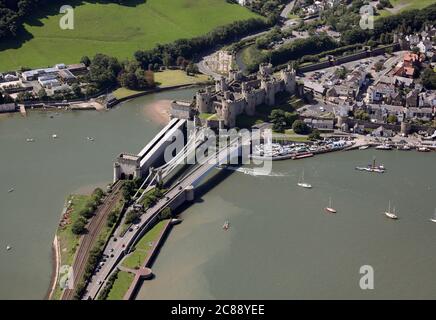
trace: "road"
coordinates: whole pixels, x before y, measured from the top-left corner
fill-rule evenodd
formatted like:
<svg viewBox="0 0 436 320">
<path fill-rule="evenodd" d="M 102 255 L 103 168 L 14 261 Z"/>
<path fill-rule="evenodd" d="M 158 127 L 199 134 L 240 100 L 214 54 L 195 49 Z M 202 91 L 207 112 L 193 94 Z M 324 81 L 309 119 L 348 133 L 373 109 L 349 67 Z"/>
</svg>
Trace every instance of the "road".
<svg viewBox="0 0 436 320">
<path fill-rule="evenodd" d="M 207 173 L 216 164 L 210 160 L 217 157 L 219 162 L 227 155 L 228 149 L 223 147 L 217 154 L 213 154 L 206 158 L 206 161 L 200 164 L 187 175 L 179 181 L 152 207 L 147 210 L 140 218 L 134 229 L 126 232 L 124 236 L 117 239 L 115 242 L 113 237 L 106 247 L 103 254 L 109 257 L 101 268 L 101 269 L 92 276 L 83 299 L 96 299 L 100 290 L 104 285 L 109 276 L 122 259 L 125 251 L 136 237 L 140 231 L 150 226 L 156 216 L 160 211 L 168 206 L 172 200 L 184 192 L 185 188 L 191 185 Z M 234 139 L 231 143 L 235 143 Z"/>
<path fill-rule="evenodd" d="M 105 227 L 108 215 L 114 208 L 122 197 L 121 188 L 123 184 L 121 181 L 118 181 L 113 188 L 112 193 L 107 196 L 102 205 L 99 206 L 95 213 L 95 215 L 87 227 L 88 233 L 84 234 L 80 240 L 80 244 L 75 256 L 72 268 L 73 268 L 73 289 L 65 289 L 62 295 L 62 300 L 70 300 L 74 299 L 76 286 L 82 279 L 87 264 L 90 251 L 95 244 L 103 228 Z"/>
</svg>

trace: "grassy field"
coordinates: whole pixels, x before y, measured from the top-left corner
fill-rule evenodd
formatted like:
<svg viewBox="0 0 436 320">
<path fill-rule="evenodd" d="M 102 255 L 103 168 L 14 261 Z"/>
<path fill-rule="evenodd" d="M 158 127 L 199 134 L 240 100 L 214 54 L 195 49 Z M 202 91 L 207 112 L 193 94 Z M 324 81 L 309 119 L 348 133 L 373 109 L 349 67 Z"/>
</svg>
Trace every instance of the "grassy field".
<svg viewBox="0 0 436 320">
<path fill-rule="evenodd" d="M 60 248 L 60 254 L 61 266 L 65 265 L 72 266 L 76 249 L 79 243 L 80 236 L 73 234 L 71 230 L 73 224 L 79 217 L 79 212 L 86 207 L 87 203 L 91 197 L 86 195 L 72 195 L 68 197 L 67 201 L 72 200 L 70 215 L 70 223 L 63 227 L 59 227 L 57 231 L 58 244 Z M 62 293 L 61 289 L 58 282 L 54 293 L 52 299 L 55 300 L 59 299 Z"/>
<path fill-rule="evenodd" d="M 0 71 L 16 69 L 21 66 L 36 67 L 42 67 L 59 63 L 76 63 L 84 55 L 92 56 L 96 53 L 104 53 L 121 58 L 131 58 L 137 49 L 149 49 L 160 43 L 168 43 L 180 38 L 189 38 L 203 34 L 219 26 L 227 24 L 237 20 L 243 20 L 257 16 L 247 9 L 235 4 L 230 4 L 223 0 L 131 0 L 122 5 L 107 2 L 103 0 L 72 0 L 67 3 L 74 7 L 74 30 L 63 30 L 58 26 L 62 14 L 58 14 L 60 5 L 47 8 L 31 17 L 25 24 L 25 33 L 10 41 L 0 43 Z"/>
<path fill-rule="evenodd" d="M 142 266 L 146 257 L 154 242 L 157 238 L 163 229 L 168 220 L 163 220 L 157 224 L 149 231 L 144 235 L 135 247 L 135 250 L 122 262 L 122 266 L 132 269 L 138 268 Z"/>
<path fill-rule="evenodd" d="M 436 3 L 436 0 L 390 0 L 390 1 L 394 8 L 388 8 L 389 10 L 386 9 L 379 11 L 379 16 L 377 17 L 383 17 L 402 12 L 407 10 L 416 9 L 421 9 L 426 7 L 434 3 Z"/>
<path fill-rule="evenodd" d="M 156 84 L 160 87 L 166 87 L 180 85 L 194 84 L 196 83 L 207 82 L 209 78 L 207 75 L 200 74 L 193 76 L 188 76 L 185 71 L 179 70 L 166 70 L 162 72 L 155 72 L 155 80 Z"/>
<path fill-rule="evenodd" d="M 119 271 L 116 279 L 108 295 L 107 300 L 122 300 L 125 294 L 129 288 L 134 278 L 134 274 L 127 272 L 123 271 Z"/>
</svg>

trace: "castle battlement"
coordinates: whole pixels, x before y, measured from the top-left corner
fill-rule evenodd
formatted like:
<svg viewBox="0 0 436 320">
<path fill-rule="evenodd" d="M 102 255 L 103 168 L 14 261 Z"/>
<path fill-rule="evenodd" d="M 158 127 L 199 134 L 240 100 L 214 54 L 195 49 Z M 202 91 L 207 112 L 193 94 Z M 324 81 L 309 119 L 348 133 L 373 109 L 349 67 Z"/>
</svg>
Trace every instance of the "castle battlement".
<svg viewBox="0 0 436 320">
<path fill-rule="evenodd" d="M 278 92 L 287 92 L 294 95 L 296 88 L 296 72 L 289 66 L 277 75 L 273 75 L 273 68 L 271 64 L 260 64 L 258 74 L 246 78 L 241 72 L 233 70 L 229 73 L 229 78 L 222 77 L 216 81 L 215 87 L 207 87 L 203 90 L 199 90 L 195 96 L 195 102 L 194 106 L 199 113 L 215 113 L 219 119 L 228 127 L 234 127 L 236 123 L 236 117 L 241 114 L 254 115 L 257 106 L 265 104 L 271 107 L 275 105 L 275 97 Z"/>
</svg>

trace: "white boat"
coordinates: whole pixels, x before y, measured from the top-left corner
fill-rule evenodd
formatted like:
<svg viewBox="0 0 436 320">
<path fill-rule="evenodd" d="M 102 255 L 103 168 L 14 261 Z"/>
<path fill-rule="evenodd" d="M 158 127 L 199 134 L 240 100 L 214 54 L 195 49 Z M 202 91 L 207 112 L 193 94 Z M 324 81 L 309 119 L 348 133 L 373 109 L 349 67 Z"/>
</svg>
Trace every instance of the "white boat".
<svg viewBox="0 0 436 320">
<path fill-rule="evenodd" d="M 391 146 L 387 144 L 384 144 L 380 145 L 374 148 L 377 150 L 392 150 L 392 146 Z"/>
<path fill-rule="evenodd" d="M 7 247 L 6 245 L 6 250 L 8 251 L 12 249 L 12 247 L 8 245 Z"/>
<path fill-rule="evenodd" d="M 56 139 L 58 136 L 55 134 L 53 134 L 52 137 L 54 139 Z"/>
<path fill-rule="evenodd" d="M 364 146 L 360 146 L 359 149 L 360 150 L 365 150 L 369 148 L 369 145 L 362 145 Z"/>
<path fill-rule="evenodd" d="M 92 137 L 87 137 L 86 136 L 87 140 L 92 141 L 94 141 L 94 138 Z"/>
<path fill-rule="evenodd" d="M 388 211 L 387 211 L 383 214 L 389 218 L 394 220 L 398 219 L 398 217 L 395 213 L 395 209 L 394 207 L 392 212 L 391 209 L 391 204 L 389 200 L 389 206 Z"/>
<path fill-rule="evenodd" d="M 412 148 L 408 145 L 406 145 L 398 147 L 398 150 L 405 151 L 410 151 L 411 149 Z"/>
<path fill-rule="evenodd" d="M 10 188 L 8 191 L 8 193 L 10 193 L 14 191 L 14 188 Z"/>
<path fill-rule="evenodd" d="M 299 186 L 303 188 L 309 189 L 312 188 L 312 185 L 308 183 L 304 182 L 304 170 L 303 170 L 301 178 L 297 184 Z"/>
<path fill-rule="evenodd" d="M 434 217 L 430 219 L 430 221 L 436 223 L 436 208 L 433 216 Z"/>
<path fill-rule="evenodd" d="M 425 147 L 420 147 L 416 150 L 418 150 L 418 152 L 427 152 L 431 151 L 429 148 Z"/>
<path fill-rule="evenodd" d="M 367 167 L 356 167 L 356 170 L 361 171 L 371 172 L 380 173 L 384 173 L 386 169 L 385 169 L 384 165 L 376 165 L 376 160 L 374 156 L 373 161 L 373 163 L 368 165 Z"/>
<path fill-rule="evenodd" d="M 28 138 L 27 137 L 26 142 L 33 142 L 36 141 L 32 138 Z"/>
<path fill-rule="evenodd" d="M 323 209 L 328 213 L 337 213 L 337 210 L 332 207 L 332 200 L 330 196 L 329 201 L 329 206 Z"/>
<path fill-rule="evenodd" d="M 230 225 L 229 221 L 227 220 L 226 220 L 223 226 L 223 229 L 227 231 L 229 229 Z"/>
</svg>

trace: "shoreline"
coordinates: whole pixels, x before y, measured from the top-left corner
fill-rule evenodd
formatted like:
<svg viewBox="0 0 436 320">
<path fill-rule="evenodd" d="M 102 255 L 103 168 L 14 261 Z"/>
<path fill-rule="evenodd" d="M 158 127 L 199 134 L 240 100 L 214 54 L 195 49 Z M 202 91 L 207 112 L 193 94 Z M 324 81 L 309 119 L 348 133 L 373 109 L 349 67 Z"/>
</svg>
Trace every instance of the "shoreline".
<svg viewBox="0 0 436 320">
<path fill-rule="evenodd" d="M 151 121 L 160 125 L 165 126 L 169 121 L 170 120 L 169 115 L 169 111 L 171 106 L 172 100 L 162 99 L 161 100 L 157 100 L 146 106 L 144 106 L 144 113 Z"/>
<path fill-rule="evenodd" d="M 60 266 L 60 254 L 59 249 L 60 251 L 57 235 L 56 233 L 52 244 L 52 275 L 50 281 L 50 285 L 48 290 L 44 298 L 44 300 L 51 300 L 54 293 L 56 289 L 57 282 L 58 282 Z"/>
</svg>

